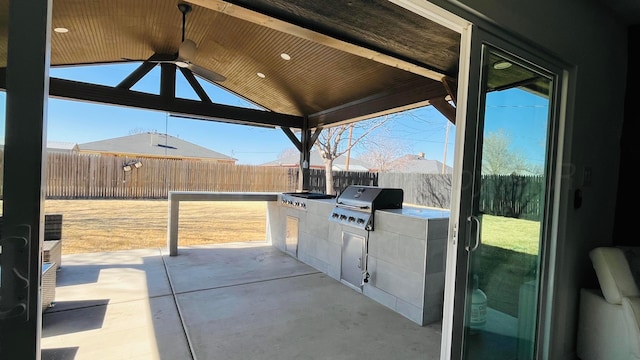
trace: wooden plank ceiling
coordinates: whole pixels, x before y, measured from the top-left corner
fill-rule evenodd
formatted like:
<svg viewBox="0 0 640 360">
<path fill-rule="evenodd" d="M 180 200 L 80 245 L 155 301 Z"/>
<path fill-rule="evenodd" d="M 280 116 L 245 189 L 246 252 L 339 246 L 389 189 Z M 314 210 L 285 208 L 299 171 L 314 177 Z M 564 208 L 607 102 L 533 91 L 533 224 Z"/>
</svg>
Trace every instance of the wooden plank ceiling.
<svg viewBox="0 0 640 360">
<path fill-rule="evenodd" d="M 399 7 L 385 0 L 231 0 L 194 0 L 189 3 L 193 10 L 186 14 L 185 38 L 193 41 L 197 46 L 195 53 L 189 60 L 192 65 L 223 75 L 226 79 L 215 83 L 272 113 L 281 114 L 283 118 L 270 118 L 267 124 L 302 127 L 302 118 L 307 116 L 311 128 L 342 123 L 427 104 L 432 99 L 441 104 L 444 98 L 450 99 L 447 85 L 455 84 L 458 69 L 460 38 L 458 33 Z M 182 15 L 175 0 L 54 0 L 52 26 L 70 29 L 67 33 L 51 32 L 51 66 L 62 66 L 128 62 L 142 63 L 153 56 L 174 60 L 182 42 Z M 133 92 L 127 89 L 113 90 L 96 87 L 91 101 L 104 101 L 127 106 L 136 106 L 135 102 L 126 104 L 124 97 L 131 97 Z M 6 67 L 7 49 L 8 0 L 0 0 L 0 68 Z M 89 91 L 78 84 L 63 82 L 51 83 L 52 96 L 80 97 Z M 223 119 L 219 108 L 214 107 L 191 111 L 188 101 L 179 109 L 182 114 Z M 243 121 L 234 118 L 226 120 L 242 123 L 262 122 L 260 112 L 254 112 Z M 168 103 L 165 107 L 156 104 L 149 107 L 170 111 L 173 106 Z M 292 59 L 286 60 L 280 56 L 287 53 Z"/>
</svg>

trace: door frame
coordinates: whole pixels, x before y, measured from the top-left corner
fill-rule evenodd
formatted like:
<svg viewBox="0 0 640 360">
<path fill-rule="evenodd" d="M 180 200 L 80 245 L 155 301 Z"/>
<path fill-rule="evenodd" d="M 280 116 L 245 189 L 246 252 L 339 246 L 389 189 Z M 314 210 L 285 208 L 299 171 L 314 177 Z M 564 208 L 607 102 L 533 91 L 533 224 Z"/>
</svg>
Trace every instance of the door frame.
<svg viewBox="0 0 640 360">
<path fill-rule="evenodd" d="M 463 165 L 475 162 L 475 153 L 464 154 L 467 136 L 475 148 L 475 131 L 467 132 L 468 117 L 473 124 L 478 108 L 480 89 L 480 57 L 471 58 L 472 47 L 477 45 L 479 31 L 491 37 L 494 46 L 499 49 L 515 49 L 538 66 L 547 65 L 552 73 L 558 74 L 555 85 L 554 98 L 549 100 L 554 104 L 554 128 L 550 132 L 554 142 L 548 156 L 551 168 L 547 170 L 548 177 L 547 192 L 552 195 L 545 202 L 545 217 L 541 236 L 545 236 L 547 241 L 541 252 L 543 256 L 541 280 L 542 285 L 539 291 L 539 307 L 536 352 L 538 358 L 548 358 L 554 347 L 551 329 L 554 324 L 552 317 L 554 310 L 554 291 L 558 286 L 555 275 L 562 266 L 556 260 L 565 248 L 557 241 L 559 234 L 566 233 L 567 206 L 570 202 L 574 169 L 568 161 L 571 155 L 568 135 L 573 127 L 571 123 L 577 68 L 521 36 L 508 32 L 491 20 L 458 0 L 389 0 L 389 1 L 458 32 L 461 36 L 456 113 L 455 156 L 453 170 L 450 216 L 446 256 L 441 351 L 441 360 L 454 359 L 456 334 L 462 334 L 463 322 L 453 317 L 456 298 L 456 271 L 459 259 L 466 273 L 466 251 L 460 235 L 468 233 L 468 224 L 461 215 L 461 199 L 471 191 L 472 173 L 466 173 Z M 464 276 L 464 287 L 466 287 L 466 276 Z"/>
<path fill-rule="evenodd" d="M 477 25 L 471 25 L 471 35 L 467 39 L 468 55 L 460 57 L 460 79 L 464 78 L 466 86 L 459 86 L 459 104 L 466 104 L 463 111 L 459 106 L 456 121 L 456 149 L 452 195 L 450 228 L 446 264 L 445 293 L 441 350 L 441 359 L 459 359 L 462 355 L 462 338 L 464 327 L 465 291 L 468 287 L 468 253 L 465 248 L 470 236 L 470 224 L 466 219 L 472 214 L 473 192 L 476 180 L 475 170 L 481 166 L 477 143 L 481 134 L 479 126 L 482 122 L 480 118 L 485 103 L 481 97 L 483 48 L 485 44 L 555 75 L 550 100 L 550 121 L 547 142 L 548 151 L 545 171 L 547 175 L 541 235 L 545 240 L 540 250 L 541 266 L 535 352 L 537 358 L 546 358 L 550 347 L 551 316 L 553 309 L 554 282 L 556 265 L 557 237 L 559 226 L 562 181 L 563 177 L 563 141 L 565 130 L 569 76 L 568 66 L 551 56 L 516 39 L 502 37 L 493 30 L 487 30 Z"/>
</svg>

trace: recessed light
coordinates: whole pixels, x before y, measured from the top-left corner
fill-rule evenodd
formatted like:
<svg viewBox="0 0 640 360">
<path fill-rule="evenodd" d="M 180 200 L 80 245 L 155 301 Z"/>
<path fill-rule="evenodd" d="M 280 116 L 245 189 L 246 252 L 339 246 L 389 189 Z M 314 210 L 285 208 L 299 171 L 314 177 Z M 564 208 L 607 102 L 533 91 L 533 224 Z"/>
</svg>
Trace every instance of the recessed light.
<svg viewBox="0 0 640 360">
<path fill-rule="evenodd" d="M 508 61 L 504 60 L 501 60 L 494 63 L 493 66 L 494 69 L 501 70 L 509 68 L 512 66 L 512 63 Z"/>
<path fill-rule="evenodd" d="M 65 33 L 69 32 L 69 29 L 62 27 L 57 27 L 53 29 L 55 31 L 53 32 L 60 33 Z"/>
<path fill-rule="evenodd" d="M 281 53 L 280 55 L 282 59 L 286 60 L 288 60 L 286 61 L 291 60 L 291 56 L 289 54 L 285 53 Z"/>
<path fill-rule="evenodd" d="M 264 73 L 260 72 L 259 72 L 258 71 L 257 76 L 261 78 L 265 78 L 266 76 Z"/>
</svg>

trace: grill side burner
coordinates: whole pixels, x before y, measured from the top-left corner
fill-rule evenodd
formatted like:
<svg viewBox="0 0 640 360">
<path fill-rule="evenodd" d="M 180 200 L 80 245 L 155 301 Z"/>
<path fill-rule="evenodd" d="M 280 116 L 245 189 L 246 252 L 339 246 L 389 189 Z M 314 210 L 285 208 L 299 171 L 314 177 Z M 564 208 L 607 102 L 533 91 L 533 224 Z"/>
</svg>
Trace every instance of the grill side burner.
<svg viewBox="0 0 640 360">
<path fill-rule="evenodd" d="M 373 231 L 374 227 L 374 216 L 375 210 L 384 209 L 397 209 L 402 208 L 403 196 L 403 189 L 383 188 L 372 186 L 350 185 L 337 197 L 335 206 L 329 218 L 329 220 L 352 226 L 369 231 Z"/>
</svg>

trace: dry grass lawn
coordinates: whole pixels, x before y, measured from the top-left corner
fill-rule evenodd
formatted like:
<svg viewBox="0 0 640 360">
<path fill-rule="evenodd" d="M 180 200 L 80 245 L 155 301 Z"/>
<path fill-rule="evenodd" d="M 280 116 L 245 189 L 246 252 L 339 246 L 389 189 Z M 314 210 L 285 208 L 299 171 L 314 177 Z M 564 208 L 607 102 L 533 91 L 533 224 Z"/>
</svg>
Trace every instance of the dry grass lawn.
<svg viewBox="0 0 640 360">
<path fill-rule="evenodd" d="M 62 231 L 62 253 L 66 254 L 163 247 L 167 246 L 167 230 L 168 200 L 45 200 L 45 214 L 63 214 Z M 242 241 L 264 241 L 266 234 L 266 202 L 180 202 L 179 236 L 178 245 L 182 246 Z"/>
</svg>

